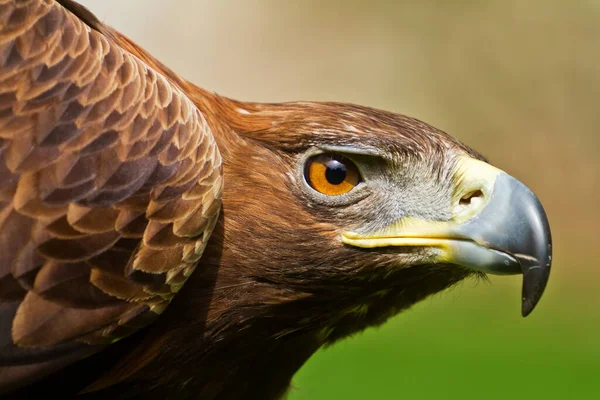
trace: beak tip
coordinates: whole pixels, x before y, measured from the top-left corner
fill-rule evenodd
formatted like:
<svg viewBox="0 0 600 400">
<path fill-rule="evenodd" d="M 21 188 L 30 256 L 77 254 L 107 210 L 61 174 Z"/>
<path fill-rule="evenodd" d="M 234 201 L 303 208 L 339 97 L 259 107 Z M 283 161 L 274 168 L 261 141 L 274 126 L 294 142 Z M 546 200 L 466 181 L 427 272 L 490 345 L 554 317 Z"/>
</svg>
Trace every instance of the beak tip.
<svg viewBox="0 0 600 400">
<path fill-rule="evenodd" d="M 524 298 L 523 297 L 522 304 L 522 308 L 521 313 L 524 318 L 528 316 L 533 310 L 535 307 L 536 306 L 531 303 L 533 302 L 529 302 Z"/>
<path fill-rule="evenodd" d="M 522 303 L 522 316 L 526 317 L 531 313 L 538 303 L 544 292 L 549 276 L 550 269 L 548 264 L 547 268 L 532 268 L 528 269 L 523 272 Z"/>
<path fill-rule="evenodd" d="M 522 308 L 521 313 L 524 318 L 530 315 L 531 312 L 533 311 L 537 304 L 539 300 L 535 300 L 523 298 L 522 303 Z"/>
</svg>

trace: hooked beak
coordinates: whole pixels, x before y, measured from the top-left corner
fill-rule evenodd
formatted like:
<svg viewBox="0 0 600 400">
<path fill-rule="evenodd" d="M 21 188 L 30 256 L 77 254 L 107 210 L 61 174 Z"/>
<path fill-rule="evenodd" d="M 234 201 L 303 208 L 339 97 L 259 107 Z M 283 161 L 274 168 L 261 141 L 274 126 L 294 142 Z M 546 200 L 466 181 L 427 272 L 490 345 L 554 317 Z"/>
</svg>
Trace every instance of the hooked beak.
<svg viewBox="0 0 600 400">
<path fill-rule="evenodd" d="M 342 233 L 342 243 L 363 248 L 398 246 L 413 246 L 438 248 L 432 263 L 449 263 L 492 274 L 523 274 L 522 301 L 522 315 L 527 316 L 534 308 L 544 292 L 549 276 L 552 256 L 551 235 L 547 217 L 540 201 L 524 184 L 502 171 L 484 162 L 463 156 L 458 161 L 454 176 L 455 192 L 453 203 L 453 218 L 448 221 L 431 221 L 407 217 L 396 222 L 379 232 L 364 234 L 349 232 Z"/>
</svg>

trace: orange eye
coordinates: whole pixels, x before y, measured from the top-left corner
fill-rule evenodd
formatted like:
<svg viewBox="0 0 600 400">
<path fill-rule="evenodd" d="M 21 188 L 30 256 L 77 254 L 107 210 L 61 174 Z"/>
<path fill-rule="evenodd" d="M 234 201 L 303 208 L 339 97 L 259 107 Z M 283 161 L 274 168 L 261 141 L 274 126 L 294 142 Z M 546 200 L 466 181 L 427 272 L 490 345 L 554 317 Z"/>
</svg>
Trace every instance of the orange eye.
<svg viewBox="0 0 600 400">
<path fill-rule="evenodd" d="M 361 177 L 357 167 L 352 161 L 342 156 L 333 154 L 321 154 L 309 159 L 305 168 L 305 176 L 308 183 L 315 190 L 323 194 L 333 196 L 341 195 L 347 193 L 360 183 Z"/>
</svg>

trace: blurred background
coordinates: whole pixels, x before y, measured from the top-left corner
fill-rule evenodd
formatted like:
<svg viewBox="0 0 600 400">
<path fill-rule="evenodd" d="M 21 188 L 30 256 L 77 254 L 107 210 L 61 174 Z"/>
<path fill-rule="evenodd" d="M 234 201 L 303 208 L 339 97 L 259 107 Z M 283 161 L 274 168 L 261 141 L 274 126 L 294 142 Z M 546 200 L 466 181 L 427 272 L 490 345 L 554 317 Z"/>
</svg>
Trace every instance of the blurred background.
<svg viewBox="0 0 600 400">
<path fill-rule="evenodd" d="M 600 388 L 600 245 L 598 240 L 600 181 L 600 1 L 522 0 L 458 1 L 310 0 L 299 2 L 276 0 L 177 0 L 82 0 L 98 17 L 129 36 L 184 77 L 209 90 L 241 100 L 257 101 L 332 100 L 357 103 L 414 116 L 442 129 L 486 155 L 496 165 L 522 180 L 539 196 L 548 212 L 555 246 L 553 271 L 545 296 L 529 318 L 520 317 L 520 277 L 491 278 L 491 284 L 470 282 L 429 299 L 377 329 L 372 329 L 315 354 L 295 377 L 291 400 L 416 398 L 421 399 L 596 399 Z"/>
</svg>

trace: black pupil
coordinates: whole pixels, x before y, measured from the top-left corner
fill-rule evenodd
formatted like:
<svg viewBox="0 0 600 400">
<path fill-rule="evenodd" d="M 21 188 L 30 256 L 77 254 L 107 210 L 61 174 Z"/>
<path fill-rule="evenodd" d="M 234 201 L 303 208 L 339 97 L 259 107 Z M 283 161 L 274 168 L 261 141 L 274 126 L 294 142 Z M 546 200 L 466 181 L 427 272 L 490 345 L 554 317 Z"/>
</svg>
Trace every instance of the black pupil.
<svg viewBox="0 0 600 400">
<path fill-rule="evenodd" d="M 333 185 L 338 185 L 342 183 L 346 178 L 347 173 L 346 166 L 342 163 L 336 160 L 329 160 L 327 163 L 327 167 L 325 172 L 325 176 L 328 182 Z"/>
</svg>

